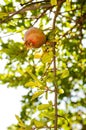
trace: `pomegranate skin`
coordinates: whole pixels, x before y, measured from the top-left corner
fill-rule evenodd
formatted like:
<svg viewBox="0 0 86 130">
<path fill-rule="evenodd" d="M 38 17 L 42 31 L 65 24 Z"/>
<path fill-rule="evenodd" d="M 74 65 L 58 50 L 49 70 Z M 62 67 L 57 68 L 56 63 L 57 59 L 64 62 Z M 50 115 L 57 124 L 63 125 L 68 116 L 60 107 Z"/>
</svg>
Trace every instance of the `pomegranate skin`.
<svg viewBox="0 0 86 130">
<path fill-rule="evenodd" d="M 34 27 L 30 27 L 26 32 L 24 37 L 25 45 L 27 49 L 32 48 L 38 48 L 42 46 L 42 45 L 46 43 L 46 37 L 44 33 L 43 33 L 41 29 Z"/>
</svg>

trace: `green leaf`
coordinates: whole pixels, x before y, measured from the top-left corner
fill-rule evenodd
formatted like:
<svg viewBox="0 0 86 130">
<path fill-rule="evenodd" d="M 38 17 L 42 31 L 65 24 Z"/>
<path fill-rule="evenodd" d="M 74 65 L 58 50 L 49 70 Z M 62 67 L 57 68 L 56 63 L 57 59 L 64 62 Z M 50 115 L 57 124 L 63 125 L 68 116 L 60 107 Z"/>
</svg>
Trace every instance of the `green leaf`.
<svg viewBox="0 0 86 130">
<path fill-rule="evenodd" d="M 51 0 L 50 2 L 52 6 L 55 5 L 57 5 L 57 0 Z"/>
<path fill-rule="evenodd" d="M 70 0 L 66 0 L 67 6 L 70 2 Z"/>
<path fill-rule="evenodd" d="M 19 117 L 20 116 L 16 115 L 15 116 L 18 121 L 18 125 L 21 127 L 25 128 L 25 125 Z"/>
<path fill-rule="evenodd" d="M 7 14 L 9 13 L 2 12 L 0 12 L 0 18 L 2 18 L 9 15 Z"/>
<path fill-rule="evenodd" d="M 69 10 L 71 9 L 71 4 L 70 0 L 66 0 L 66 9 Z"/>
<path fill-rule="evenodd" d="M 42 61 L 43 63 L 47 63 L 51 62 L 53 55 L 52 51 L 44 53 L 43 58 L 42 56 Z"/>
<path fill-rule="evenodd" d="M 34 118 L 34 123 L 36 127 L 40 128 L 44 126 L 44 123 L 35 119 Z"/>
<path fill-rule="evenodd" d="M 31 72 L 27 70 L 27 71 L 32 78 L 38 83 L 36 84 L 42 85 L 41 81 L 39 81 L 35 75 Z"/>
<path fill-rule="evenodd" d="M 46 92 L 45 95 L 46 101 L 48 98 L 48 92 Z"/>
<path fill-rule="evenodd" d="M 64 69 L 66 70 L 63 70 L 61 77 L 62 79 L 68 77 L 69 76 L 69 72 L 68 69 Z"/>
<path fill-rule="evenodd" d="M 59 94 L 63 94 L 64 92 L 64 90 L 63 89 L 59 89 L 58 92 Z"/>
<path fill-rule="evenodd" d="M 38 106 L 39 111 L 40 110 L 43 110 L 49 108 L 50 106 L 50 104 L 42 104 Z"/>
<path fill-rule="evenodd" d="M 38 91 L 34 93 L 31 99 L 31 101 L 35 99 L 44 93 L 44 91 Z"/>
<path fill-rule="evenodd" d="M 32 82 L 34 81 L 29 81 L 31 82 L 27 82 L 25 85 L 25 87 L 29 87 L 33 88 L 36 87 L 40 87 L 41 84 L 37 81 Z"/>
<path fill-rule="evenodd" d="M 41 58 L 42 54 L 38 53 L 35 53 L 34 56 L 34 58 L 39 59 Z"/>
<path fill-rule="evenodd" d="M 46 111 L 42 112 L 41 113 L 41 117 L 45 117 L 51 120 L 54 120 L 55 116 L 54 118 L 55 113 L 54 112 L 50 112 L 50 113 Z"/>
<path fill-rule="evenodd" d="M 48 33 L 47 38 L 50 43 L 58 41 L 56 40 L 56 36 L 58 33 L 58 28 L 56 28 L 52 30 Z"/>
<path fill-rule="evenodd" d="M 31 124 L 30 126 L 26 126 L 24 130 L 31 130 L 32 128 Z"/>
<path fill-rule="evenodd" d="M 20 116 L 16 115 L 15 116 L 18 121 L 18 124 L 20 128 L 19 130 L 31 130 L 31 125 L 25 125 L 19 117 Z"/>
</svg>

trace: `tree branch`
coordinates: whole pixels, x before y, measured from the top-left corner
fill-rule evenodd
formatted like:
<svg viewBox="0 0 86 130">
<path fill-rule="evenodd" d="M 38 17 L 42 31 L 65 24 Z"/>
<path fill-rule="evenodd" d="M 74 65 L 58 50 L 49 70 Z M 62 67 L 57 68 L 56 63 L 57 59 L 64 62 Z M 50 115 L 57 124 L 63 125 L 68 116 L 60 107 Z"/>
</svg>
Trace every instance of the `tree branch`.
<svg viewBox="0 0 86 130">
<path fill-rule="evenodd" d="M 55 15 L 53 21 L 53 29 L 55 29 L 55 24 L 57 16 L 58 16 L 62 5 L 66 0 L 58 0 L 57 3 L 57 9 L 55 13 Z"/>
<path fill-rule="evenodd" d="M 57 71 L 56 64 L 56 52 L 55 47 L 56 43 L 54 41 L 53 46 L 53 62 L 54 76 L 54 80 L 55 94 L 55 99 L 54 97 L 55 101 L 54 100 L 55 108 L 55 121 L 54 130 L 57 130 L 58 126 L 58 110 L 57 106 L 58 102 L 57 100 L 58 94 L 58 90 L 56 80 L 56 69 Z M 56 19 L 59 14 L 62 4 L 67 0 L 58 0 L 57 3 L 57 7 L 53 21 L 53 24 L 52 28 L 54 31 L 55 27 Z"/>
<path fill-rule="evenodd" d="M 84 21 L 85 19 L 86 21 L 86 13 L 84 13 L 81 17 L 77 19 L 75 25 L 74 25 L 66 32 L 57 40 L 59 41 L 60 40 L 72 31 L 77 25 L 81 25 Z"/>
<path fill-rule="evenodd" d="M 8 21 L 14 16 L 17 14 L 24 13 L 26 11 L 31 10 L 35 10 L 39 8 L 43 9 L 46 8 L 52 7 L 50 3 L 46 4 L 46 2 L 42 1 L 38 1 L 40 2 L 34 2 L 27 4 L 23 7 L 17 11 L 16 11 L 7 17 L 3 20 L 0 21 L 0 23 L 4 23 Z M 38 3 L 43 3 L 41 5 Z"/>
</svg>

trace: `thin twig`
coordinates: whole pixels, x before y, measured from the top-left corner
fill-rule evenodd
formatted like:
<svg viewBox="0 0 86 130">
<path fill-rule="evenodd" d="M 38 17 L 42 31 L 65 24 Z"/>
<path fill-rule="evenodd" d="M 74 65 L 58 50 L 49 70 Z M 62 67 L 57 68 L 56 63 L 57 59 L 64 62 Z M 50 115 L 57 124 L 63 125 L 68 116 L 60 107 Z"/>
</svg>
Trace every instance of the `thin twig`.
<svg viewBox="0 0 86 130">
<path fill-rule="evenodd" d="M 37 19 L 36 17 L 36 20 L 33 25 L 35 25 L 35 24 L 40 18 L 44 16 L 44 14 L 50 9 L 54 7 L 52 6 L 49 7 L 41 13 L 38 17 Z"/>
<path fill-rule="evenodd" d="M 77 26 L 81 24 L 86 18 L 86 13 L 84 13 L 81 17 L 77 19 L 75 25 L 74 25 L 67 31 L 57 40 L 59 41 L 60 40 L 68 34 Z"/>
<path fill-rule="evenodd" d="M 33 2 L 32 1 L 32 0 L 29 1 L 22 4 L 20 5 L 22 6 L 26 5 Z M 37 2 L 35 3 L 44 2 L 45 2 L 46 1 L 42 0 Z M 47 1 L 46 2 L 50 2 L 50 0 L 45 0 Z"/>
</svg>

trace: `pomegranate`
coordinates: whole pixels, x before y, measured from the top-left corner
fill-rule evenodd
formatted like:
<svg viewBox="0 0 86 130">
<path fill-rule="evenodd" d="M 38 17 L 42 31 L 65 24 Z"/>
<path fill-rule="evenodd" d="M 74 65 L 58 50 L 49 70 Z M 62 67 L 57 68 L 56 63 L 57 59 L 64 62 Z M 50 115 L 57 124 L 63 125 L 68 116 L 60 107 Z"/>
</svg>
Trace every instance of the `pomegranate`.
<svg viewBox="0 0 86 130">
<path fill-rule="evenodd" d="M 32 48 L 38 48 L 42 46 L 42 45 L 46 43 L 46 37 L 44 33 L 43 33 L 41 29 L 34 27 L 30 27 L 26 32 L 24 37 L 25 45 L 27 49 Z"/>
</svg>

